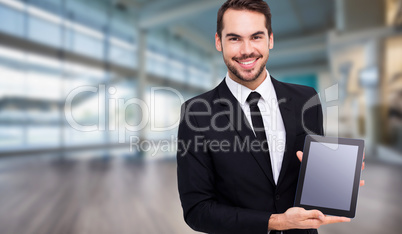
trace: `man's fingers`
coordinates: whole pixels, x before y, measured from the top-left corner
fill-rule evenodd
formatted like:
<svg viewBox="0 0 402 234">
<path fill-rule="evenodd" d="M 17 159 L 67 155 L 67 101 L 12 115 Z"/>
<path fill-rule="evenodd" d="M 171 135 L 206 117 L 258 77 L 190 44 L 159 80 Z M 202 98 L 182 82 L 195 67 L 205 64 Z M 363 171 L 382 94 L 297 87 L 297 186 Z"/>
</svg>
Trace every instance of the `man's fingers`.
<svg viewBox="0 0 402 234">
<path fill-rule="evenodd" d="M 289 220 L 289 226 L 288 224 L 289 229 L 308 229 L 312 228 L 317 229 L 322 225 L 335 223 L 346 222 L 350 222 L 350 219 L 345 217 L 332 216 L 328 216 L 324 215 L 321 211 L 317 210 L 306 210 L 303 208 L 296 207 L 292 207 L 287 210 L 284 214 L 285 219 Z"/>
<path fill-rule="evenodd" d="M 360 180 L 360 186 L 364 186 L 365 184 L 365 180 Z M 365 168 L 365 162 L 363 161 L 362 164 L 362 172 Z M 364 160 L 365 156 L 364 151 L 363 154 L 363 160 Z"/>
<path fill-rule="evenodd" d="M 297 151 L 297 153 L 296 154 L 300 162 L 302 161 L 303 153 L 302 151 Z"/>
<path fill-rule="evenodd" d="M 311 219 L 318 219 L 322 221 L 326 220 L 324 215 L 321 211 L 317 210 L 306 210 L 306 218 Z"/>
<path fill-rule="evenodd" d="M 337 223 L 344 222 L 349 222 L 352 220 L 349 218 L 344 217 L 332 216 L 326 216 L 325 219 L 324 223 L 327 224 Z"/>
<path fill-rule="evenodd" d="M 304 221 L 303 220 L 303 225 L 301 225 L 305 228 L 309 228 L 308 229 L 312 228 L 317 229 L 322 225 L 323 225 L 324 221 L 322 221 L 318 219 L 308 219 Z"/>
</svg>

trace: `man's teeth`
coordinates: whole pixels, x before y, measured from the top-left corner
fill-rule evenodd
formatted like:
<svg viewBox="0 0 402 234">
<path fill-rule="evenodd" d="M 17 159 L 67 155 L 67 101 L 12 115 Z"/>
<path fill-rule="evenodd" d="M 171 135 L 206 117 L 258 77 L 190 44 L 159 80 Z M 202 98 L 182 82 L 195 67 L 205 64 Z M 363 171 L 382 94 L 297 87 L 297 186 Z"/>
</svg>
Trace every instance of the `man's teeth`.
<svg viewBox="0 0 402 234">
<path fill-rule="evenodd" d="M 257 60 L 256 58 L 255 60 L 247 62 L 240 62 L 240 61 L 238 62 L 244 65 L 248 65 L 251 64 Z"/>
</svg>

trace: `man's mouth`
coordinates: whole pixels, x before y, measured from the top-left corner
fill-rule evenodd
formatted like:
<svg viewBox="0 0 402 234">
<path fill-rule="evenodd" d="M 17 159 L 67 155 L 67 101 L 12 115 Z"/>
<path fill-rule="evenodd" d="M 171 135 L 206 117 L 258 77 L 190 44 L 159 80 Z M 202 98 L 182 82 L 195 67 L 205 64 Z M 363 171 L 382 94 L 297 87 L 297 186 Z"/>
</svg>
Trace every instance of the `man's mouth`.
<svg viewBox="0 0 402 234">
<path fill-rule="evenodd" d="M 245 62 L 237 61 L 240 63 L 244 65 L 248 65 L 254 63 L 258 58 L 255 59 L 250 61 Z"/>
<path fill-rule="evenodd" d="M 236 60 L 238 59 L 234 60 L 244 69 L 252 69 L 256 63 L 259 59 L 260 58 L 253 58 L 245 60 L 240 61 L 242 60 Z"/>
</svg>

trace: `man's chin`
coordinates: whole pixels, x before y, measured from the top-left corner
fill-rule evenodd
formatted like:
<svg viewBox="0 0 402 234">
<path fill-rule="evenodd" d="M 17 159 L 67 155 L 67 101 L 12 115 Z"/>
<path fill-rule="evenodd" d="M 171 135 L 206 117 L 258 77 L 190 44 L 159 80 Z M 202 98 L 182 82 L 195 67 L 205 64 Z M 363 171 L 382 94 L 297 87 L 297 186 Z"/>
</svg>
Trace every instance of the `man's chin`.
<svg viewBox="0 0 402 234">
<path fill-rule="evenodd" d="M 241 80 L 245 82 L 251 82 L 257 80 L 258 77 L 257 74 L 239 74 L 242 75 L 238 78 Z"/>
<path fill-rule="evenodd" d="M 235 77 L 242 82 L 248 82 L 246 83 L 252 82 L 258 79 L 258 78 L 261 74 L 262 70 L 256 68 L 260 67 L 256 65 L 252 68 L 248 70 L 244 70 L 241 68 L 235 66 L 238 64 L 229 64 L 225 62 L 228 68 Z"/>
</svg>

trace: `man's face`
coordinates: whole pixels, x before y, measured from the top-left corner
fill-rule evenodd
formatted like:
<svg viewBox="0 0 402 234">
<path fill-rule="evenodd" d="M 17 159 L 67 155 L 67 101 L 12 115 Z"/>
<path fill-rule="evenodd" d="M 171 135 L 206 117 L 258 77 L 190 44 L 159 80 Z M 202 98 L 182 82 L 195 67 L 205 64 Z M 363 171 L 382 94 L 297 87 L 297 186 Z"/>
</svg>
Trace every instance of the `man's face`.
<svg viewBox="0 0 402 234">
<path fill-rule="evenodd" d="M 269 55 L 269 49 L 273 49 L 273 35 L 269 36 L 265 23 L 265 17 L 262 13 L 243 10 L 238 10 L 228 9 L 223 16 L 223 22 L 222 39 L 216 33 L 215 38 L 215 42 L 217 50 L 222 52 L 225 64 L 228 68 L 229 76 L 233 79 L 240 83 L 262 82 L 266 75 L 265 68 Z"/>
</svg>

